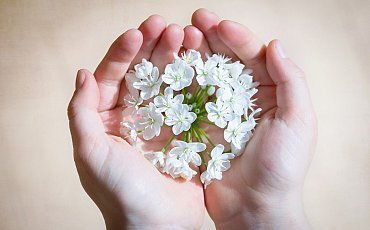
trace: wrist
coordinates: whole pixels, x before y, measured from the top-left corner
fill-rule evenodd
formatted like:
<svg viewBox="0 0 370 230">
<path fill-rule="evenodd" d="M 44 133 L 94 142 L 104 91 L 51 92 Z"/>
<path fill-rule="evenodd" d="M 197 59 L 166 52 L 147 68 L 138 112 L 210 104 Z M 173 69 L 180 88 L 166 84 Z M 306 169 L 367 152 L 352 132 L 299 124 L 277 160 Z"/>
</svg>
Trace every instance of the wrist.
<svg viewBox="0 0 370 230">
<path fill-rule="evenodd" d="M 153 213 L 151 217 L 145 216 L 147 217 L 136 215 L 122 215 L 122 213 L 111 213 L 103 213 L 103 215 L 106 227 L 107 230 L 116 230 L 137 229 L 144 230 L 148 229 L 148 230 L 152 229 L 165 230 L 176 230 L 195 229 L 199 229 L 199 227 L 193 227 L 181 225 L 185 223 L 171 223 L 171 221 L 163 217 L 159 218 Z"/>
<path fill-rule="evenodd" d="M 241 208 L 241 210 L 228 220 L 220 223 L 215 222 L 216 228 L 219 229 L 241 229 L 239 228 L 248 229 L 310 229 L 309 225 L 305 216 L 302 200 L 300 194 L 290 194 L 284 198 L 274 199 L 269 199 L 266 201 L 259 204 L 254 203 L 251 207 L 246 204 Z"/>
</svg>

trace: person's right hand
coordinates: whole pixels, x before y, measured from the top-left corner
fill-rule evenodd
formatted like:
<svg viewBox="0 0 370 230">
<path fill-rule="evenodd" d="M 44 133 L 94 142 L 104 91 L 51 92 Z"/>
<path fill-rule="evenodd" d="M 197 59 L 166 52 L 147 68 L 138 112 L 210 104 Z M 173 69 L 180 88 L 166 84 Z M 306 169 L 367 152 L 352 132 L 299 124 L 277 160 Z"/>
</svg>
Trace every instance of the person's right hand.
<svg viewBox="0 0 370 230">
<path fill-rule="evenodd" d="M 160 16 L 151 16 L 140 26 L 139 30 L 133 29 L 127 31 L 114 42 L 93 75 L 88 70 L 79 70 L 76 82 L 76 90 L 69 105 L 68 112 L 74 151 L 74 158 L 81 182 L 84 188 L 100 209 L 106 221 L 107 229 L 125 229 L 130 227 L 144 229 L 160 229 L 164 228 L 173 229 L 199 229 L 203 222 L 204 212 L 203 190 L 198 176 L 188 182 L 176 180 L 159 172 L 139 151 L 145 152 L 158 151 L 157 146 L 163 147 L 168 139 L 168 134 L 163 129 L 161 136 L 151 141 L 138 143 L 135 148 L 119 137 L 120 122 L 122 118 L 122 100 L 126 92 L 123 81 L 125 73 L 144 58 L 151 61 L 162 70 L 166 64 L 173 61 L 173 52 L 178 52 L 183 41 L 184 34 L 182 29 L 176 25 L 167 26 Z"/>
<path fill-rule="evenodd" d="M 259 91 L 256 97 L 258 106 L 262 108 L 262 113 L 256 129 L 242 156 L 231 160 L 231 168 L 223 173 L 222 181 L 215 181 L 205 189 L 206 208 L 218 228 L 231 229 L 302 229 L 308 227 L 303 211 L 302 202 L 302 188 L 305 176 L 315 148 L 317 132 L 316 118 L 303 72 L 284 54 L 279 41 L 273 40 L 267 47 L 245 27 L 232 21 L 222 21 L 214 14 L 201 8 L 193 14 L 192 25 L 185 28 L 185 34 L 184 47 L 188 49 L 197 49 L 203 53 L 223 53 L 235 60 L 239 60 L 249 68 L 253 69 L 254 80 L 260 82 Z M 215 131 L 211 137 L 221 136 L 220 131 Z"/>
</svg>

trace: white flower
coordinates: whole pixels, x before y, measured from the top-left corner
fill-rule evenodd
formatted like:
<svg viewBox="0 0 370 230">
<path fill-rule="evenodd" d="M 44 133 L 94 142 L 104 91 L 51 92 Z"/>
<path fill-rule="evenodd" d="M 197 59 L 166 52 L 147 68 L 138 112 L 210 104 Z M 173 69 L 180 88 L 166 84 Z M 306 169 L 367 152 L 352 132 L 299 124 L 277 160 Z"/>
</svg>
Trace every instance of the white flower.
<svg viewBox="0 0 370 230">
<path fill-rule="evenodd" d="M 221 180 L 222 178 L 222 173 L 230 168 L 230 162 L 229 160 L 235 158 L 234 154 L 230 153 L 223 153 L 224 149 L 224 145 L 218 144 L 211 152 L 211 158 L 208 163 L 207 170 L 201 174 L 201 180 L 205 185 L 205 186 L 211 183 L 213 178 L 214 179 Z"/>
<path fill-rule="evenodd" d="M 224 64 L 223 66 L 227 71 L 228 69 L 229 74 L 232 78 L 236 78 L 242 74 L 242 72 L 245 66 L 244 65 L 239 62 L 241 61 L 236 61 L 238 62 L 234 62 L 229 64 Z"/>
<path fill-rule="evenodd" d="M 144 154 L 144 157 L 154 165 L 155 167 L 161 171 L 163 171 L 163 169 L 165 165 L 165 161 L 166 157 L 164 153 L 160 151 L 155 152 L 149 153 Z"/>
<path fill-rule="evenodd" d="M 197 172 L 190 168 L 188 164 L 185 160 L 181 159 L 179 159 L 175 156 L 171 156 L 167 158 L 165 162 L 165 166 L 163 171 L 168 174 L 169 174 L 174 178 L 182 177 L 183 178 L 189 181 Z"/>
<path fill-rule="evenodd" d="M 142 62 L 134 66 L 135 71 L 135 76 L 139 79 L 145 79 L 150 75 L 152 74 L 153 68 L 154 67 L 152 63 L 151 62 L 146 60 L 147 59 L 142 59 Z"/>
<path fill-rule="evenodd" d="M 126 121 L 127 122 L 123 122 L 119 123 L 121 124 L 120 132 L 122 135 L 126 135 L 127 131 L 129 136 L 132 140 L 132 141 L 136 142 L 137 140 L 138 132 L 137 128 L 134 123 Z"/>
<path fill-rule="evenodd" d="M 189 106 L 185 104 L 178 104 L 173 107 L 173 108 L 166 111 L 165 113 L 166 115 L 165 124 L 169 126 L 173 126 L 172 130 L 175 135 L 177 135 L 184 131 L 188 131 L 190 129 L 191 125 L 195 120 L 198 116 L 194 113 L 189 111 Z"/>
<path fill-rule="evenodd" d="M 134 108 L 137 110 L 138 110 L 140 104 L 141 105 L 143 103 L 143 99 L 139 96 L 139 94 L 138 90 L 134 89 L 131 89 L 129 94 L 127 94 L 124 98 L 124 104 L 129 108 L 133 107 Z"/>
<path fill-rule="evenodd" d="M 258 87 L 259 83 L 257 82 L 253 82 L 253 76 L 250 75 L 251 71 L 250 69 L 244 69 L 241 74 L 233 76 L 234 81 L 233 82 L 233 86 L 235 89 L 235 85 L 241 86 L 245 88 L 244 89 L 248 90 L 254 88 Z"/>
<path fill-rule="evenodd" d="M 214 85 L 216 84 L 212 77 L 213 72 L 217 65 L 217 63 L 211 60 L 207 60 L 205 63 L 201 62 L 200 61 L 196 67 L 195 66 L 196 72 L 197 74 L 196 79 L 199 85 L 203 86 L 208 85 Z"/>
<path fill-rule="evenodd" d="M 216 63 L 218 67 L 219 66 L 222 66 L 231 60 L 232 59 L 222 54 L 214 54 L 211 56 L 210 57 L 207 53 L 206 55 L 208 60 L 209 60 Z"/>
<path fill-rule="evenodd" d="M 223 101 L 218 99 L 215 103 L 211 102 L 207 102 L 205 106 L 205 108 L 208 114 L 207 116 L 208 120 L 215 123 L 218 127 L 223 128 L 227 125 L 227 122 L 233 120 L 234 116 L 231 107 L 225 105 Z"/>
<path fill-rule="evenodd" d="M 190 167 L 186 161 L 184 160 L 180 160 L 182 164 L 182 168 L 180 176 L 186 180 L 189 181 L 197 174 L 197 172 L 191 168 Z"/>
<path fill-rule="evenodd" d="M 232 144 L 231 145 L 232 149 L 234 150 L 233 153 L 243 149 L 242 148 L 246 145 L 243 144 L 245 143 L 250 139 L 251 135 L 251 129 L 252 131 L 255 126 L 255 124 L 254 120 L 250 120 L 242 122 L 240 116 L 238 116 L 233 120 L 229 122 L 227 129 L 224 130 L 224 138 L 227 142 Z"/>
<path fill-rule="evenodd" d="M 176 147 L 172 148 L 169 153 L 170 157 L 172 155 L 176 156 L 180 159 L 184 160 L 188 163 L 192 163 L 197 166 L 200 166 L 202 162 L 201 163 L 201 158 L 199 154 L 198 153 L 203 151 L 206 149 L 206 145 L 203 143 L 195 142 L 189 143 L 182 141 L 176 141 L 175 144 Z"/>
<path fill-rule="evenodd" d="M 216 178 L 212 178 L 210 174 L 209 175 L 208 171 L 205 171 L 201 174 L 200 179 L 202 183 L 203 183 L 205 188 L 211 183 L 212 183 L 212 180 Z"/>
<path fill-rule="evenodd" d="M 140 104 L 141 105 L 143 101 L 139 94 L 139 91 L 133 86 L 134 82 L 138 82 L 140 80 L 135 76 L 135 72 L 133 71 L 131 71 L 125 74 L 125 84 L 128 91 L 128 94 L 125 95 L 124 100 L 124 104 L 125 104 L 127 108 L 134 108 L 137 110 Z"/>
<path fill-rule="evenodd" d="M 164 112 L 172 107 L 177 104 L 181 104 L 182 103 L 184 99 L 184 95 L 183 94 L 179 94 L 174 97 L 173 92 L 173 91 L 170 87 L 166 87 L 164 91 L 164 95 L 162 96 L 158 96 L 154 98 L 154 103 L 157 107 L 157 111 L 162 112 Z"/>
<path fill-rule="evenodd" d="M 158 94 L 162 83 L 162 79 L 159 76 L 159 71 L 157 67 L 153 67 L 153 64 L 143 59 L 141 64 L 136 65 L 135 68 L 136 72 L 135 76 L 139 79 L 137 80 L 139 81 L 133 82 L 133 87 L 139 90 L 141 90 L 140 95 L 142 99 L 146 100 Z"/>
<path fill-rule="evenodd" d="M 222 93 L 221 98 L 225 103 L 226 105 L 231 107 L 235 114 L 239 115 L 243 115 L 244 111 L 244 108 L 248 107 L 249 103 L 249 98 L 250 98 L 244 88 L 240 87 L 233 89 L 230 87 L 228 87 L 223 89 Z"/>
<path fill-rule="evenodd" d="M 181 58 L 184 61 L 189 65 L 191 66 L 195 66 L 202 62 L 201 56 L 200 52 L 197 51 L 192 49 L 190 49 L 185 52 L 182 53 Z M 176 54 L 175 58 L 177 56 Z"/>
<path fill-rule="evenodd" d="M 230 75 L 229 71 L 222 66 L 213 69 L 212 76 L 213 82 L 215 82 L 215 86 L 216 85 L 220 87 L 223 87 L 228 86 L 230 82 L 232 79 Z"/>
<path fill-rule="evenodd" d="M 184 88 L 190 86 L 191 83 L 194 76 L 194 69 L 190 66 L 184 61 L 180 59 L 175 59 L 174 63 L 170 64 L 168 64 L 165 68 L 164 74 L 162 76 L 163 81 L 168 84 L 169 84 L 172 89 L 176 91 L 182 90 Z"/>
<path fill-rule="evenodd" d="M 136 127 L 137 127 L 141 130 L 143 130 L 143 137 L 145 140 L 149 140 L 153 138 L 155 136 L 159 136 L 161 128 L 162 127 L 164 118 L 162 114 L 156 111 L 156 107 L 153 103 L 149 103 L 149 107 L 143 107 L 138 110 L 138 114 L 142 116 L 135 123 Z"/>
<path fill-rule="evenodd" d="M 263 110 L 261 108 L 257 108 L 259 109 L 253 110 L 252 111 L 248 116 L 248 110 L 246 110 L 244 114 L 244 118 L 248 121 L 255 122 L 256 118 L 255 120 L 254 116 Z"/>
</svg>

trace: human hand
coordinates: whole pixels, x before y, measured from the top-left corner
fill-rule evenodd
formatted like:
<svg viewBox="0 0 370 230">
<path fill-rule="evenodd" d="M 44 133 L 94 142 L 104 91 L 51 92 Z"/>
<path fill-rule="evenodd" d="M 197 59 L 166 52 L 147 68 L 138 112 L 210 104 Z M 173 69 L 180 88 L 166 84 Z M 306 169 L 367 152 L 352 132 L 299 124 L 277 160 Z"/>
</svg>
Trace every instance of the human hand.
<svg viewBox="0 0 370 230">
<path fill-rule="evenodd" d="M 155 14 L 142 23 L 138 30 L 134 29 L 128 30 L 115 41 L 93 75 L 88 70 L 80 70 L 77 75 L 75 92 L 68 107 L 68 113 L 73 144 L 75 162 L 83 187 L 102 212 L 108 229 L 145 228 L 157 229 L 166 228 L 184 228 L 189 229 L 200 228 L 204 217 L 204 209 L 203 190 L 199 180 L 199 176 L 188 182 L 175 180 L 162 174 L 146 160 L 139 151 L 147 152 L 154 149 L 158 146 L 163 146 L 168 139 L 163 129 L 161 136 L 152 141 L 142 141 L 134 147 L 119 137 L 120 122 L 122 118 L 122 100 L 127 90 L 123 81 L 125 73 L 144 58 L 151 61 L 162 70 L 166 64 L 173 60 L 173 52 L 178 52 L 183 41 L 184 34 L 182 29 L 178 26 L 173 24 L 167 27 L 163 19 Z"/>
<path fill-rule="evenodd" d="M 257 106 L 262 108 L 261 118 L 252 138 L 247 145 L 243 155 L 231 161 L 232 165 L 228 172 L 224 172 L 222 180 L 212 183 L 205 191 L 206 207 L 217 228 L 233 229 L 248 228 L 298 229 L 309 228 L 304 215 L 301 198 L 303 182 L 313 154 L 316 142 L 317 130 L 316 118 L 303 72 L 284 54 L 279 41 L 275 40 L 269 43 L 267 47 L 260 41 L 245 27 L 237 23 L 229 21 L 221 21 L 215 14 L 203 9 L 199 9 L 192 16 L 192 25 L 185 28 L 184 48 L 189 49 L 196 49 L 203 53 L 223 53 L 235 60 L 239 60 L 253 70 L 254 81 L 260 82 L 259 91 L 257 95 Z"/>
</svg>

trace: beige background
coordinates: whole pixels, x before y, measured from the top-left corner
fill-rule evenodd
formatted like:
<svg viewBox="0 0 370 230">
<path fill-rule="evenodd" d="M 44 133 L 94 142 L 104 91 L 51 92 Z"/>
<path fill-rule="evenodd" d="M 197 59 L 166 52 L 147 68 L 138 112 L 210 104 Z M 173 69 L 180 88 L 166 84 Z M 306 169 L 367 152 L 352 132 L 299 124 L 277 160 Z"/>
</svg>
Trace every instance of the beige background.
<svg viewBox="0 0 370 230">
<path fill-rule="evenodd" d="M 0 229 L 104 229 L 103 220 L 98 210 L 83 191 L 80 185 L 73 162 L 71 144 L 67 123 L 66 106 L 73 91 L 75 74 L 78 68 L 94 69 L 113 40 L 128 28 L 138 26 L 140 22 L 153 13 L 161 14 L 170 22 L 176 22 L 183 26 L 189 23 L 191 12 L 200 7 L 206 7 L 214 11 L 224 18 L 235 20 L 247 25 L 266 42 L 274 38 L 280 38 L 285 46 L 288 55 L 300 65 L 306 72 L 319 120 L 319 140 L 317 150 L 305 184 L 304 201 L 308 218 L 314 229 L 370 229 L 370 102 L 370 5 L 368 0 L 348 1 L 276 1 L 272 0 L 256 1 L 123 1 L 39 1 L 0 0 Z M 210 221 L 206 219 L 205 229 L 212 229 Z"/>
</svg>

